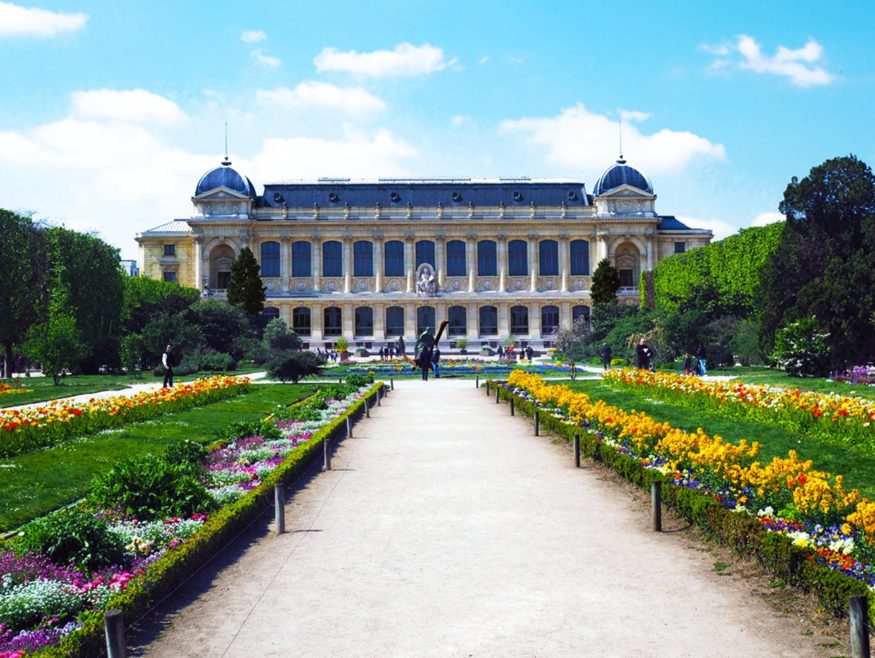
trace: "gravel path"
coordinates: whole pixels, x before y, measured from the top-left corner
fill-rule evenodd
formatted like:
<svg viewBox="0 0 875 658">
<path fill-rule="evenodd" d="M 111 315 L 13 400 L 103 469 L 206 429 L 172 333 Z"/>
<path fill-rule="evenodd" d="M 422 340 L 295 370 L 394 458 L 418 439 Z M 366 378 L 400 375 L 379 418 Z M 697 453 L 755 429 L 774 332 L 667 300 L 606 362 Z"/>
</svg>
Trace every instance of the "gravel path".
<svg viewBox="0 0 875 658">
<path fill-rule="evenodd" d="M 720 577 L 709 552 L 682 538 L 683 532 L 652 533 L 646 503 L 620 486 L 604 471 L 591 465 L 574 470 L 567 448 L 533 436 L 529 419 L 509 416 L 507 405 L 497 405 L 468 380 L 398 381 L 394 392 L 338 448 L 331 471 L 306 478 L 286 508 L 286 534 L 274 537 L 263 523 L 200 573 L 155 615 L 129 632 L 134 655 L 158 657 L 347 656 L 815 656 L 832 654 L 798 617 L 779 614 L 736 579 Z"/>
</svg>

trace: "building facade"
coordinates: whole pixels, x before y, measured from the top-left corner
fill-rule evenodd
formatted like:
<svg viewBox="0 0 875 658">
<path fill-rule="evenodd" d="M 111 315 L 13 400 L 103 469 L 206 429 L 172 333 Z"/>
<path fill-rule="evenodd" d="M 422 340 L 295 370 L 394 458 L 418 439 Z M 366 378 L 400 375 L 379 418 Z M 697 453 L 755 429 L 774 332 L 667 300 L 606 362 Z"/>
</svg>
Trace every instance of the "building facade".
<svg viewBox="0 0 875 658">
<path fill-rule="evenodd" d="M 569 180 L 501 179 L 380 179 L 365 182 L 338 178 L 268 183 L 259 196 L 250 180 L 233 169 L 228 159 L 202 177 L 195 188 L 192 217 L 173 221 L 138 234 L 142 274 L 200 289 L 205 297 L 224 298 L 232 262 L 247 245 L 259 260 L 266 293 L 265 313 L 285 320 L 310 347 L 331 347 L 341 335 L 352 345 L 373 348 L 403 336 L 408 345 L 421 330 L 447 320 L 450 346 L 463 337 L 471 348 L 499 345 L 511 337 L 523 346 L 550 347 L 560 329 L 569 328 L 578 317 L 589 318 L 592 269 L 604 258 L 610 259 L 621 273 L 621 300 L 637 304 L 639 280 L 665 256 L 709 243 L 712 232 L 688 227 L 672 216 L 657 215 L 651 182 L 621 158 L 601 175 L 590 195 L 583 183 Z"/>
</svg>

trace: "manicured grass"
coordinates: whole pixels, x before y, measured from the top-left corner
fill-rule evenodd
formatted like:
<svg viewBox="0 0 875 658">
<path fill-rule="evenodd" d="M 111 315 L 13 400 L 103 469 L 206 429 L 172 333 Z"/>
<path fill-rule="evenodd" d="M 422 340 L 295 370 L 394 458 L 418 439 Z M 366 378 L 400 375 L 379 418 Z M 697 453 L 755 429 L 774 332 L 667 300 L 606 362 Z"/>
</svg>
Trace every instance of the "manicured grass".
<svg viewBox="0 0 875 658">
<path fill-rule="evenodd" d="M 286 405 L 311 394 L 318 387 L 311 385 L 268 384 L 252 386 L 250 392 L 221 402 L 162 417 L 156 420 L 132 424 L 125 428 L 80 438 L 53 448 L 23 455 L 0 462 L 0 531 L 4 532 L 80 498 L 86 493 L 94 476 L 109 469 L 119 460 L 151 453 L 160 453 L 169 444 L 179 439 L 187 439 L 205 443 L 213 442 L 218 433 L 234 421 L 259 419 L 268 414 L 279 404 Z"/>
<path fill-rule="evenodd" d="M 844 382 L 836 382 L 823 378 L 804 378 L 787 376 L 782 370 L 758 367 L 738 367 L 732 368 L 709 370 L 709 375 L 724 375 L 731 376 L 736 380 L 752 384 L 768 385 L 827 393 L 833 392 L 845 396 L 855 395 L 864 398 L 875 399 L 875 386 L 855 385 Z"/>
<path fill-rule="evenodd" d="M 40 377 L 22 378 L 15 380 L 24 388 L 28 388 L 26 392 L 0 395 L 0 408 L 9 407 L 110 390 L 122 390 L 134 385 L 152 383 L 161 383 L 162 379 L 148 372 L 141 375 L 73 375 L 65 377 L 62 384 L 55 386 L 51 377 Z M 175 382 L 185 382 L 207 377 L 217 374 L 240 375 L 263 370 L 263 368 L 248 367 L 226 373 L 208 373 L 204 372 L 174 377 Z"/>
<path fill-rule="evenodd" d="M 788 450 L 795 449 L 802 458 L 814 460 L 814 468 L 836 474 L 844 475 L 846 484 L 852 488 L 858 488 L 866 497 L 875 498 L 875 456 L 805 437 L 783 429 L 748 421 L 728 418 L 717 413 L 705 411 L 693 411 L 661 401 L 649 399 L 644 391 L 640 394 L 616 390 L 599 380 L 567 382 L 574 390 L 584 392 L 593 399 L 600 399 L 611 405 L 628 410 L 634 409 L 645 413 L 660 422 L 668 422 L 674 427 L 688 431 L 694 431 L 700 427 L 710 435 L 718 435 L 733 443 L 743 438 L 761 443 L 760 461 L 765 462 L 776 456 L 786 456 Z"/>
</svg>

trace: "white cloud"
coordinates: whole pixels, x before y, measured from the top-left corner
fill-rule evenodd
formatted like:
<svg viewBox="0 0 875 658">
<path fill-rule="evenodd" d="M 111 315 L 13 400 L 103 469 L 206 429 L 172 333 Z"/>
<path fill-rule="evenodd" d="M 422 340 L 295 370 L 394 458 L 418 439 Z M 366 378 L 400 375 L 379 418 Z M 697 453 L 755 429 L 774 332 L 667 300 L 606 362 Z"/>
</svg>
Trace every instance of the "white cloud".
<svg viewBox="0 0 875 658">
<path fill-rule="evenodd" d="M 714 240 L 721 240 L 737 232 L 737 227 L 724 220 L 718 219 L 704 219 L 678 215 L 677 218 L 683 223 L 692 228 L 712 230 L 714 236 Z"/>
<path fill-rule="evenodd" d="M 262 42 L 267 40 L 267 35 L 262 31 L 250 30 L 246 30 L 240 36 L 241 40 L 245 43 L 255 43 Z"/>
<path fill-rule="evenodd" d="M 455 127 L 459 127 L 470 124 L 472 121 L 472 117 L 465 115 L 454 115 L 451 119 L 451 124 Z"/>
<path fill-rule="evenodd" d="M 134 122 L 180 123 L 188 119 L 176 103 L 164 97 L 142 89 L 122 90 L 100 89 L 101 90 L 77 91 L 72 94 L 73 113 L 78 117 L 93 119 L 107 119 Z"/>
<path fill-rule="evenodd" d="M 601 171 L 619 155 L 618 126 L 616 120 L 587 110 L 581 103 L 553 117 L 517 119 L 503 121 L 500 126 L 502 132 L 522 135 L 528 143 L 545 149 L 545 160 L 551 164 L 582 169 L 591 174 Z M 635 124 L 649 115 L 628 110 L 625 115 L 628 122 L 623 126 L 623 149 L 631 164 L 646 174 L 683 170 L 694 158 L 725 159 L 724 146 L 687 131 L 663 129 L 651 134 L 643 134 Z"/>
<path fill-rule="evenodd" d="M 83 28 L 87 22 L 88 16 L 82 13 L 66 13 L 56 12 L 35 8 L 26 8 L 7 2 L 0 2 L 0 37 L 9 36 L 21 36 L 52 37 L 64 32 L 74 32 Z"/>
<path fill-rule="evenodd" d="M 455 65 L 455 60 L 445 61 L 442 49 L 427 44 L 418 47 L 406 42 L 398 45 L 392 50 L 380 50 L 362 53 L 354 51 L 340 51 L 334 48 L 325 48 L 313 59 L 318 72 L 343 72 L 372 77 L 389 77 L 393 76 L 408 77 L 422 75 L 442 70 L 451 65 Z"/>
<path fill-rule="evenodd" d="M 341 87 L 328 83 L 313 81 L 306 81 L 299 84 L 294 88 L 279 87 L 269 90 L 259 90 L 256 94 L 257 101 L 291 109 L 304 108 L 321 108 L 341 110 L 351 115 L 359 115 L 386 110 L 385 102 L 360 87 Z"/>
<path fill-rule="evenodd" d="M 270 68 L 278 68 L 281 64 L 281 60 L 278 58 L 264 54 L 263 50 L 255 49 L 250 52 L 251 57 L 260 65 Z"/>
<path fill-rule="evenodd" d="M 731 51 L 731 46 L 725 43 L 719 44 L 701 44 L 698 49 L 710 54 L 723 57 L 729 55 Z"/>
<path fill-rule="evenodd" d="M 477 63 L 477 64 L 481 66 L 486 64 L 490 59 L 490 55 L 485 55 L 481 57 L 480 57 Z"/>
<path fill-rule="evenodd" d="M 764 226 L 773 223 L 786 220 L 785 216 L 777 212 L 762 212 L 753 219 L 751 226 Z"/>
<path fill-rule="evenodd" d="M 822 46 L 813 39 L 809 39 L 803 47 L 796 49 L 790 49 L 780 45 L 773 56 L 763 54 L 760 45 L 754 38 L 747 35 L 739 35 L 735 44 L 714 46 L 700 46 L 705 51 L 718 56 L 708 68 L 709 72 L 714 72 L 735 64 L 740 68 L 762 74 L 778 75 L 789 79 L 793 85 L 805 88 L 818 85 L 826 85 L 834 81 L 834 76 L 821 67 L 816 66 L 823 56 Z M 735 53 L 739 54 L 741 59 L 725 59 Z"/>
</svg>

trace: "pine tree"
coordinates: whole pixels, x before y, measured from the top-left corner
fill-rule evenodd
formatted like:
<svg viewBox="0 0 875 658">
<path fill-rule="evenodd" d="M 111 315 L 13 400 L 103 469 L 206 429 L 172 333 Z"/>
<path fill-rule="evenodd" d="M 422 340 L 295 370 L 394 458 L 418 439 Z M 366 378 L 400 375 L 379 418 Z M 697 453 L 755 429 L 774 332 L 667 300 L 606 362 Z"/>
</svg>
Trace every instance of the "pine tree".
<svg viewBox="0 0 875 658">
<path fill-rule="evenodd" d="M 617 298 L 617 293 L 620 287 L 620 280 L 618 271 L 606 257 L 598 265 L 592 276 L 591 298 L 594 306 L 615 303 Z"/>
<path fill-rule="evenodd" d="M 260 274 L 260 266 L 257 262 L 252 251 L 248 247 L 244 247 L 231 266 L 230 279 L 228 286 L 227 297 L 229 303 L 242 309 L 252 317 L 258 314 L 264 309 L 265 293 L 266 287 L 262 286 Z"/>
</svg>

